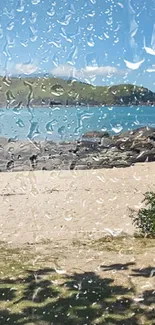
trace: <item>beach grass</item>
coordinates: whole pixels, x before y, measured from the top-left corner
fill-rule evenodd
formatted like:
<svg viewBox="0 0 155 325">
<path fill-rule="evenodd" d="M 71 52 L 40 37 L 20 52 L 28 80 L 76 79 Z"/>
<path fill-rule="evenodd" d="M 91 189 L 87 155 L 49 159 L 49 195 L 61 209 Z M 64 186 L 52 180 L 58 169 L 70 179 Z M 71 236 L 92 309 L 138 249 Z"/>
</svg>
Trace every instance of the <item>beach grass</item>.
<svg viewBox="0 0 155 325">
<path fill-rule="evenodd" d="M 153 287 L 147 287 L 147 283 L 153 281 L 154 274 L 152 265 L 145 267 L 143 261 L 140 268 L 130 260 L 130 253 L 131 247 L 135 247 L 132 251 L 135 257 L 152 250 L 155 245 L 155 241 L 137 238 L 133 239 L 116 238 L 111 241 L 102 239 L 85 243 L 79 242 L 72 245 L 72 251 L 78 244 L 78 251 L 82 245 L 86 249 L 98 252 L 103 251 L 114 254 L 113 264 L 104 264 L 100 266 L 100 273 L 93 269 L 89 271 L 84 269 L 79 272 L 74 272 L 70 271 L 64 272 L 56 268 L 50 255 L 51 248 L 50 243 L 40 244 L 45 247 L 45 251 L 37 260 L 34 247 L 11 248 L 2 242 L 0 245 L 0 272 L 1 276 L 0 281 L 0 325 L 27 324 L 32 325 L 66 324 L 71 325 L 96 324 L 139 325 L 143 324 L 154 325 L 155 301 Z M 117 255 L 121 248 L 122 247 L 129 260 L 125 263 L 118 263 Z"/>
<path fill-rule="evenodd" d="M 114 238 L 110 237 L 104 238 L 104 237 L 97 240 L 94 240 L 90 242 L 90 246 L 98 250 L 102 250 L 111 251 L 118 253 L 122 250 L 123 254 L 130 255 L 134 253 L 135 254 L 143 254 L 147 253 L 148 249 L 151 248 L 152 250 L 153 246 L 155 250 L 155 240 L 150 238 L 144 238 L 135 236 L 127 236 L 119 237 L 119 236 Z"/>
</svg>

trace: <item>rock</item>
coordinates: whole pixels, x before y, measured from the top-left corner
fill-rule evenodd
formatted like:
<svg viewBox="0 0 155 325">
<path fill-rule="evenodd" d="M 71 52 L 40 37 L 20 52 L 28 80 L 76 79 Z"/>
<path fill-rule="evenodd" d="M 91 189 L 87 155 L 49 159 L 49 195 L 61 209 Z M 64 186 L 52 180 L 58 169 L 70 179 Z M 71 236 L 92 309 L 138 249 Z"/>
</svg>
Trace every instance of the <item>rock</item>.
<svg viewBox="0 0 155 325">
<path fill-rule="evenodd" d="M 37 167 L 38 160 L 37 159 L 37 155 L 35 155 L 33 154 L 29 159 L 31 163 L 32 168 L 35 169 L 33 168 Z"/>
<path fill-rule="evenodd" d="M 7 162 L 6 167 L 7 170 L 12 170 L 14 166 L 14 162 L 15 161 L 11 160 Z"/>
<path fill-rule="evenodd" d="M 110 137 L 102 137 L 101 139 L 101 143 L 100 143 L 102 148 L 108 148 L 112 146 L 114 146 L 114 142 L 112 138 Z"/>
<path fill-rule="evenodd" d="M 98 131 L 91 131 L 86 133 L 82 136 L 82 140 L 83 139 L 89 138 L 87 139 L 97 138 L 110 137 L 109 133 L 108 132 Z"/>
<path fill-rule="evenodd" d="M 68 170 L 79 169 L 89 169 L 121 167 L 127 167 L 139 162 L 151 161 L 155 161 L 155 129 L 151 128 L 140 128 L 136 130 L 126 132 L 121 135 L 114 136 L 106 135 L 101 132 L 102 136 L 99 143 L 91 141 L 71 142 L 55 143 L 51 141 L 44 141 L 36 142 L 22 141 L 8 142 L 8 140 L 4 138 L 0 138 L 0 170 L 4 171 L 39 170 L 47 170 L 64 169 Z M 94 132 L 89 132 L 90 135 L 95 133 Z M 94 134 L 99 135 L 99 131 Z"/>
<path fill-rule="evenodd" d="M 136 157 L 135 162 L 145 162 L 149 161 L 147 162 L 155 161 L 155 148 L 151 149 L 153 150 L 147 150 L 143 151 Z"/>
</svg>

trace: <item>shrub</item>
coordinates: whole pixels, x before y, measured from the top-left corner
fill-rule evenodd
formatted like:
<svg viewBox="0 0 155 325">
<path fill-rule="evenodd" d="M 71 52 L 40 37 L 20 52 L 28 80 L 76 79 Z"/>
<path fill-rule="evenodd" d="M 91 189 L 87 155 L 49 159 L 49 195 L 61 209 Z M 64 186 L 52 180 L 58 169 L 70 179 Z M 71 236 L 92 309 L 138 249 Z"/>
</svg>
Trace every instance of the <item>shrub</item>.
<svg viewBox="0 0 155 325">
<path fill-rule="evenodd" d="M 133 222 L 133 223 L 139 231 L 141 235 L 145 236 L 146 237 L 155 237 L 155 193 L 153 192 L 147 192 L 144 194 L 144 198 L 143 202 L 145 203 L 145 207 L 140 209 L 137 214 L 134 210 L 130 210 L 130 217 L 132 218 Z"/>
</svg>

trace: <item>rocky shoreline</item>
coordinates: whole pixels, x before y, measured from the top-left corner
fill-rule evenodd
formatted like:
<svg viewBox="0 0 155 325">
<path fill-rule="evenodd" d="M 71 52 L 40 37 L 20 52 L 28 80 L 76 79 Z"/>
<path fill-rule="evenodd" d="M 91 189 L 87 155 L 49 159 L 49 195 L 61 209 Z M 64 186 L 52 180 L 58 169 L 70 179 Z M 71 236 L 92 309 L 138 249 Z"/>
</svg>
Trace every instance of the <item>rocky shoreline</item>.
<svg viewBox="0 0 155 325">
<path fill-rule="evenodd" d="M 49 170 L 77 170 L 120 167 L 128 167 L 139 162 L 147 162 L 155 161 L 155 128 L 150 128 L 146 127 L 130 131 L 128 131 L 116 136 L 111 136 L 105 132 L 91 132 L 84 134 L 80 142 L 67 142 L 55 143 L 51 141 L 35 141 L 31 142 L 29 141 L 15 141 L 12 139 L 0 138 L 0 172 L 11 171 Z"/>
</svg>

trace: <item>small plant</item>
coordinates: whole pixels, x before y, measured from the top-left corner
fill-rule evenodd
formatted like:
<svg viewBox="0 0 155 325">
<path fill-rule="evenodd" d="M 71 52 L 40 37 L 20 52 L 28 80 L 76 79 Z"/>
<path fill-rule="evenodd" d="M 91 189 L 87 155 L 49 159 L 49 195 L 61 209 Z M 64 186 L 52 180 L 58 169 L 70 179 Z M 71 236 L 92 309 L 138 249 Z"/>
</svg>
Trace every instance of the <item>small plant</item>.
<svg viewBox="0 0 155 325">
<path fill-rule="evenodd" d="M 130 217 L 132 218 L 133 222 L 133 223 L 139 231 L 141 235 L 142 235 L 145 237 L 150 237 L 155 238 L 155 193 L 153 192 L 147 192 L 144 194 L 144 198 L 143 202 L 145 202 L 145 207 L 140 209 L 137 214 L 134 210 L 130 210 Z"/>
</svg>

